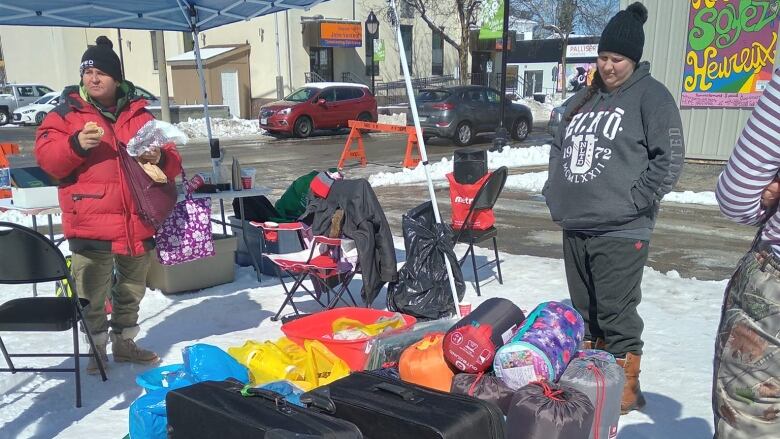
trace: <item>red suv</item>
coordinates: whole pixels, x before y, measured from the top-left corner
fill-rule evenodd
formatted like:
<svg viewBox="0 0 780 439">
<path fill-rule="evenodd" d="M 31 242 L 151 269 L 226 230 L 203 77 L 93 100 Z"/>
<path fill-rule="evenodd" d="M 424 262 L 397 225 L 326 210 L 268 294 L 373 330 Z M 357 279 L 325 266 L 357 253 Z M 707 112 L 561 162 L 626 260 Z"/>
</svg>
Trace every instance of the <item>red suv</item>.
<svg viewBox="0 0 780 439">
<path fill-rule="evenodd" d="M 260 126 L 271 134 L 291 134 L 305 139 L 316 129 L 337 129 L 347 127 L 347 120 L 377 121 L 377 105 L 376 100 L 367 87 L 361 84 L 321 82 L 323 83 L 309 83 L 288 96 L 283 100 L 267 104 L 261 107 L 259 116 Z"/>
</svg>

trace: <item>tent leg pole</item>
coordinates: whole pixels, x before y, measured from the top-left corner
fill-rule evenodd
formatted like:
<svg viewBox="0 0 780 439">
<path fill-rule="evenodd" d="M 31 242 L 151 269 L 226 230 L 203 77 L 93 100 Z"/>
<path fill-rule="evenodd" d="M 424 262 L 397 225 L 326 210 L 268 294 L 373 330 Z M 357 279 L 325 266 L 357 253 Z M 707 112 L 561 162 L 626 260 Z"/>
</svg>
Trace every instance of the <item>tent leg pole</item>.
<svg viewBox="0 0 780 439">
<path fill-rule="evenodd" d="M 412 87 L 408 64 L 405 54 L 404 44 L 399 24 L 395 0 L 391 0 L 390 3 L 392 13 L 394 18 L 392 24 L 396 29 L 396 35 L 399 46 L 399 50 L 406 89 L 409 100 L 409 104 L 412 114 L 418 142 L 419 150 L 426 177 L 429 194 L 432 204 L 435 219 L 437 223 L 442 224 L 441 216 L 439 211 L 435 192 L 430 173 L 426 148 L 417 110 L 413 87 Z M 455 283 L 451 262 L 446 256 L 444 259 L 454 305 L 456 317 L 461 318 L 458 295 Z"/>
</svg>

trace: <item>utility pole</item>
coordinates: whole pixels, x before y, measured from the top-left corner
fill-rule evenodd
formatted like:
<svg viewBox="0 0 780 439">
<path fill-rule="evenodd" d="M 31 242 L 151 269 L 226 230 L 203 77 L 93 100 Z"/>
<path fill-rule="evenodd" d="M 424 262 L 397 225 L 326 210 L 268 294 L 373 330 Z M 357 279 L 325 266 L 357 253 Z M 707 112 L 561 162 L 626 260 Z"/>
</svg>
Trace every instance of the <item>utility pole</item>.
<svg viewBox="0 0 780 439">
<path fill-rule="evenodd" d="M 275 36 L 276 62 L 276 68 L 277 72 L 276 79 L 276 85 L 277 99 L 282 100 L 284 97 L 284 81 L 281 72 L 280 44 L 279 41 L 279 31 L 278 12 L 274 14 Z"/>
<path fill-rule="evenodd" d="M 155 32 L 155 34 L 157 57 L 157 63 L 160 92 L 161 119 L 166 122 L 171 122 L 168 84 L 167 75 L 166 54 L 165 50 L 164 35 L 163 31 L 159 30 Z"/>
</svg>

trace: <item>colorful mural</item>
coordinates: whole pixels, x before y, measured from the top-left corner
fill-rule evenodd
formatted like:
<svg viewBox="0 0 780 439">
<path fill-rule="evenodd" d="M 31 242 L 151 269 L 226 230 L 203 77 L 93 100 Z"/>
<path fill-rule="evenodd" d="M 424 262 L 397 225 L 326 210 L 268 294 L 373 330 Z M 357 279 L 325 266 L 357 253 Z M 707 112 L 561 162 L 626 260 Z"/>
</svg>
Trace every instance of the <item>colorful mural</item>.
<svg viewBox="0 0 780 439">
<path fill-rule="evenodd" d="M 690 6 L 683 78 L 681 107 L 753 107 L 772 76 L 777 44 L 778 16 L 780 0 L 690 0 Z"/>
</svg>

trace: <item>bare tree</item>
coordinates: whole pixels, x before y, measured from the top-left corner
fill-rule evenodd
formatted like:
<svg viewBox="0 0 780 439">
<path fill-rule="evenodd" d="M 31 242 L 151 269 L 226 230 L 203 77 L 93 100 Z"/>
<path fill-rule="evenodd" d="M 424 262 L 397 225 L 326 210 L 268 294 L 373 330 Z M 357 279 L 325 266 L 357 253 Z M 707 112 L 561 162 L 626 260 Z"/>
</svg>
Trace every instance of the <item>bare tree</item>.
<svg viewBox="0 0 780 439">
<path fill-rule="evenodd" d="M 577 29 L 588 34 L 597 35 L 601 33 L 608 20 L 617 12 L 619 5 L 617 0 L 512 0 L 512 6 L 511 13 L 513 17 L 531 19 L 539 23 L 541 31 L 554 34 L 562 41 L 562 47 L 560 75 L 565 79 L 566 65 L 566 53 L 570 36 Z M 562 97 L 566 97 L 566 85 L 565 82 L 562 86 Z"/>
<path fill-rule="evenodd" d="M 470 28 L 476 24 L 478 10 L 481 0 L 397 0 L 396 5 L 400 15 L 401 9 L 405 6 L 412 9 L 427 25 L 433 31 L 439 32 L 443 40 L 457 51 L 459 62 L 459 76 L 461 83 L 466 83 L 468 76 L 468 67 L 471 39 Z"/>
</svg>

